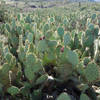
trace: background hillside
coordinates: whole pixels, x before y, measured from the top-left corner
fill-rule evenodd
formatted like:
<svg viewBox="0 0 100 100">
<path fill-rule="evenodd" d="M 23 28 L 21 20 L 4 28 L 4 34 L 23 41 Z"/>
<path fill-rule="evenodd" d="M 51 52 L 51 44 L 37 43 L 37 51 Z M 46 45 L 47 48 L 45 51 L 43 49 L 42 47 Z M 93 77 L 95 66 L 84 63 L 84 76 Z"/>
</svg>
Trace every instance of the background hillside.
<svg viewBox="0 0 100 100">
<path fill-rule="evenodd" d="M 73 2 L 71 1 L 76 2 L 80 2 L 78 1 L 82 2 L 86 1 L 84 2 L 88 1 L 92 2 L 99 1 L 100 1 L 100 0 L 28 0 L 31 1 L 67 1 L 71 2 L 69 1 Z M 10 0 L 13 1 L 25 1 L 23 0 Z"/>
</svg>

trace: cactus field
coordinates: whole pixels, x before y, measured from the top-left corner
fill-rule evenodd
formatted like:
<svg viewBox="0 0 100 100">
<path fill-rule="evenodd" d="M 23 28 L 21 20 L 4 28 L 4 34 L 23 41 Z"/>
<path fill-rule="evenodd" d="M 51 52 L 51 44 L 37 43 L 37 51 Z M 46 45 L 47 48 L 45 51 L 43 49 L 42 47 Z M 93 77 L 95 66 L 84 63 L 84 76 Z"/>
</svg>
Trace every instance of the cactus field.
<svg viewBox="0 0 100 100">
<path fill-rule="evenodd" d="M 100 100 L 100 3 L 79 3 L 81 4 L 75 3 L 75 5 L 69 3 L 62 6 L 57 6 L 50 8 L 35 8 L 35 10 L 24 12 L 19 8 L 8 6 L 3 0 L 0 5 L 0 100 Z"/>
</svg>

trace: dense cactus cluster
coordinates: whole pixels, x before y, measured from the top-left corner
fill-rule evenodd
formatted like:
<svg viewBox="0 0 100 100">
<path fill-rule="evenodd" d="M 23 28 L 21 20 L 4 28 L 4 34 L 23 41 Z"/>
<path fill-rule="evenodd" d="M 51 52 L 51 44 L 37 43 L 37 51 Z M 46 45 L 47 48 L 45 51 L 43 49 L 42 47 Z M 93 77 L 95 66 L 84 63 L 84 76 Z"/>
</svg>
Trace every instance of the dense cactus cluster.
<svg viewBox="0 0 100 100">
<path fill-rule="evenodd" d="M 92 86 L 95 84 L 99 84 L 100 80 L 100 61 L 99 57 L 100 47 L 99 33 L 100 25 L 100 19 L 98 14 L 94 13 L 90 15 L 84 16 L 75 14 L 70 14 L 65 16 L 52 13 L 48 11 L 43 14 L 41 10 L 33 13 L 28 14 L 12 13 L 11 19 L 6 21 L 1 27 L 6 32 L 2 32 L 6 38 L 6 43 L 0 39 L 0 99 L 3 100 L 5 99 L 10 100 L 16 100 L 20 99 L 31 100 L 73 100 L 73 98 L 77 98 L 74 100 L 93 100 L 94 97 L 89 95 L 86 91 L 89 91 L 95 95 L 97 94 L 93 90 Z M 77 97 L 68 92 L 66 88 L 59 90 L 59 86 L 63 85 L 64 83 L 69 82 L 70 79 L 74 84 L 76 88 L 80 91 L 79 97 Z M 54 90 L 55 94 L 53 98 L 50 96 Z M 77 84 L 80 88 L 82 84 L 84 84 L 83 88 L 81 89 L 77 87 Z M 47 90 L 49 91 L 45 98 Z M 4 96 L 8 93 L 8 97 Z M 72 87 L 73 85 L 68 87 Z"/>
</svg>

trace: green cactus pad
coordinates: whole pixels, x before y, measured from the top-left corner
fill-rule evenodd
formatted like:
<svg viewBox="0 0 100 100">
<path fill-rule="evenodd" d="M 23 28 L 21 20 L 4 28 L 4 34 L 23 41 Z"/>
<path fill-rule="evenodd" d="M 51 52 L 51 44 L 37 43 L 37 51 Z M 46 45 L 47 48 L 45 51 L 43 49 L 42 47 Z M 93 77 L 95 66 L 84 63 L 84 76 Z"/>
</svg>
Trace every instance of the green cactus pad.
<svg viewBox="0 0 100 100">
<path fill-rule="evenodd" d="M 69 77 L 70 77 L 73 71 L 72 65 L 67 63 L 65 64 L 64 64 L 60 65 L 62 64 L 58 65 L 59 66 L 55 69 L 58 74 L 58 78 L 62 80 L 63 81 L 67 81 Z"/>
<path fill-rule="evenodd" d="M 94 34 L 97 38 L 99 32 L 99 28 L 97 27 L 96 26 L 94 30 Z"/>
<path fill-rule="evenodd" d="M 31 81 L 35 79 L 34 70 L 33 66 L 29 67 L 25 67 L 25 76 Z"/>
<path fill-rule="evenodd" d="M 63 23 L 65 26 L 68 25 L 68 20 L 66 19 L 64 19 Z"/>
<path fill-rule="evenodd" d="M 41 62 L 39 61 L 36 62 L 38 63 L 34 64 L 34 73 L 36 73 L 44 69 L 43 68 L 43 67 Z"/>
<path fill-rule="evenodd" d="M 21 35 L 21 33 L 22 29 L 21 26 L 18 26 L 17 29 L 18 34 Z"/>
<path fill-rule="evenodd" d="M 50 39 L 52 36 L 53 32 L 50 30 L 51 31 L 47 31 L 45 34 L 45 38 L 47 39 Z"/>
<path fill-rule="evenodd" d="M 29 43 L 33 43 L 33 34 L 31 33 L 30 32 L 27 36 L 27 38 L 29 42 Z"/>
<path fill-rule="evenodd" d="M 37 79 L 35 84 L 37 84 L 35 85 L 41 84 L 47 80 L 48 79 L 48 75 L 46 74 L 43 75 Z"/>
<path fill-rule="evenodd" d="M 26 20 L 25 18 L 26 23 L 31 23 L 32 20 L 30 15 L 29 13 L 27 17 L 26 15 Z"/>
<path fill-rule="evenodd" d="M 94 14 L 91 16 L 91 17 L 93 21 L 96 17 L 96 14 Z"/>
<path fill-rule="evenodd" d="M 38 47 L 37 47 L 39 52 L 43 52 L 47 50 L 48 47 L 47 44 L 46 40 L 43 40 L 39 41 Z"/>
<path fill-rule="evenodd" d="M 13 29 L 16 28 L 16 21 L 13 17 L 12 22 L 12 27 Z"/>
<path fill-rule="evenodd" d="M 19 13 L 17 16 L 18 21 L 19 19 L 19 22 L 21 17 Z"/>
<path fill-rule="evenodd" d="M 89 27 L 87 27 L 91 30 L 94 30 L 94 24 L 89 24 Z"/>
<path fill-rule="evenodd" d="M 47 32 L 49 29 L 49 25 L 47 24 L 45 24 L 43 30 L 43 32 Z"/>
<path fill-rule="evenodd" d="M 14 86 L 10 86 L 12 87 L 8 88 L 8 93 L 12 94 L 10 95 L 15 95 L 19 93 L 20 92 L 19 88 L 18 88 Z"/>
<path fill-rule="evenodd" d="M 32 43 L 29 45 L 28 52 L 32 52 L 33 54 L 34 48 L 34 44 Z"/>
<path fill-rule="evenodd" d="M 8 73 L 11 68 L 9 65 L 10 64 L 5 63 L 4 65 L 3 63 L 2 72 L 3 74 Z"/>
<path fill-rule="evenodd" d="M 69 49 L 67 53 L 68 61 L 68 62 L 72 64 L 74 66 L 78 65 L 79 61 L 78 54 L 77 53 L 70 50 Z"/>
<path fill-rule="evenodd" d="M 92 34 L 90 29 L 87 29 L 85 33 L 86 38 L 87 37 L 91 35 Z"/>
<path fill-rule="evenodd" d="M 92 46 L 93 44 L 94 39 L 93 35 L 89 35 L 91 36 L 85 37 L 86 39 L 84 43 L 85 46 L 88 47 Z"/>
<path fill-rule="evenodd" d="M 79 48 L 80 43 L 79 45 L 80 42 L 77 34 L 75 34 L 74 41 L 74 48 L 77 48 L 75 49 Z"/>
<path fill-rule="evenodd" d="M 9 53 L 9 49 L 7 45 L 5 48 L 2 48 L 2 52 L 3 50 L 2 54 L 4 55 L 5 58 L 6 56 L 6 54 Z"/>
<path fill-rule="evenodd" d="M 11 45 L 12 43 L 13 47 L 16 47 L 17 46 L 19 42 L 19 38 L 15 36 L 12 36 L 11 39 Z"/>
<path fill-rule="evenodd" d="M 55 21 L 54 17 L 51 17 L 50 20 L 51 24 L 52 23 Z"/>
<path fill-rule="evenodd" d="M 61 27 L 59 27 L 57 31 L 59 36 L 62 37 L 63 37 L 64 33 L 64 29 Z"/>
<path fill-rule="evenodd" d="M 61 53 L 61 51 L 60 47 L 59 46 L 58 51 L 60 49 L 60 56 L 59 54 L 60 60 L 59 58 L 60 62 L 65 63 L 67 62 L 68 64 L 67 60 L 68 56 L 67 54 L 68 50 L 67 48 L 64 48 L 64 52 Z M 61 46 L 61 48 L 62 48 L 62 47 Z"/>
<path fill-rule="evenodd" d="M 61 93 L 57 98 L 57 100 L 71 100 L 70 96 L 66 93 Z M 84 98 L 84 100 L 85 100 L 85 99 Z"/>
<path fill-rule="evenodd" d="M 32 67 L 36 61 L 36 58 L 34 54 L 32 53 L 28 53 L 26 56 L 26 61 L 27 67 L 30 66 Z"/>
<path fill-rule="evenodd" d="M 88 96 L 87 95 L 82 93 L 80 97 L 80 100 L 90 100 Z"/>
<path fill-rule="evenodd" d="M 41 90 L 37 89 L 39 90 L 34 90 L 32 97 L 32 100 L 41 100 L 42 98 L 42 94 Z"/>
<path fill-rule="evenodd" d="M 59 56 L 61 51 L 62 46 L 60 45 L 59 44 L 56 48 L 56 52 L 57 56 Z"/>
<path fill-rule="evenodd" d="M 3 46 L 3 43 L 4 42 L 0 41 L 0 50 Z"/>
<path fill-rule="evenodd" d="M 31 32 L 32 28 L 31 30 L 31 25 L 27 23 L 26 25 L 25 23 L 25 29 L 30 32 Z"/>
<path fill-rule="evenodd" d="M 70 42 L 71 38 L 69 33 L 68 33 L 64 35 L 64 45 L 67 46 Z"/>
<path fill-rule="evenodd" d="M 16 58 L 13 56 L 9 64 L 11 67 L 15 67 L 16 63 Z"/>
<path fill-rule="evenodd" d="M 18 54 L 18 58 L 19 56 L 20 61 L 23 61 L 21 62 L 25 61 L 26 55 L 26 53 L 24 49 L 25 49 L 22 45 L 19 49 Z"/>
<path fill-rule="evenodd" d="M 85 71 L 85 76 L 88 82 L 92 82 L 97 80 L 99 76 L 99 70 L 96 64 L 92 63 L 89 63 L 86 68 Z"/>
<path fill-rule="evenodd" d="M 84 65 L 86 65 L 92 60 L 88 57 L 85 57 L 83 60 Z"/>
<path fill-rule="evenodd" d="M 6 60 L 9 64 L 10 62 L 12 58 L 12 57 L 11 53 L 7 53 L 5 57 Z"/>
<path fill-rule="evenodd" d="M 52 47 L 55 48 L 57 44 L 57 42 L 55 41 L 48 41 L 48 47 Z"/>
<path fill-rule="evenodd" d="M 82 62 L 80 62 L 77 67 L 77 72 L 81 75 L 85 74 L 84 73 L 83 66 L 84 66 Z"/>
<path fill-rule="evenodd" d="M 7 24 L 6 23 L 6 28 L 8 32 L 12 31 L 10 30 L 10 26 Z"/>
<path fill-rule="evenodd" d="M 38 61 L 38 63 L 36 63 L 28 67 L 26 65 L 25 70 L 25 74 L 27 78 L 31 81 L 35 79 L 36 75 L 36 73 L 37 73 L 42 70 L 43 70 L 43 68 L 41 64 L 42 63 Z"/>
</svg>

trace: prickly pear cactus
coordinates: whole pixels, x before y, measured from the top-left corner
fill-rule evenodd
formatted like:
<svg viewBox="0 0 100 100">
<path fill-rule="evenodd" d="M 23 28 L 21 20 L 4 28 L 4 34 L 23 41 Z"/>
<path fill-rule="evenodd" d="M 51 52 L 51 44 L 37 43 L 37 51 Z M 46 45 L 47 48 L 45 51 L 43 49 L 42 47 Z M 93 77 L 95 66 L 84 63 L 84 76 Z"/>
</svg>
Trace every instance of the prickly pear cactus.
<svg viewBox="0 0 100 100">
<path fill-rule="evenodd" d="M 75 34 L 74 39 L 74 49 L 78 49 L 80 45 L 79 43 L 81 43 L 79 41 L 78 34 Z"/>
<path fill-rule="evenodd" d="M 91 17 L 93 21 L 96 17 L 96 14 L 95 13 L 91 16 Z"/>
<path fill-rule="evenodd" d="M 9 66 L 7 66 L 7 64 L 2 65 L 4 66 L 0 66 L 0 75 L 1 79 L 0 77 L 0 83 L 4 86 L 2 87 L 8 88 L 10 83 L 9 76 Z M 8 72 L 6 73 L 6 75 L 4 71 Z M 6 70 L 6 68 L 7 68 L 7 69 Z M 2 69 L 3 69 L 3 70 L 2 71 Z"/>
<path fill-rule="evenodd" d="M 6 24 L 6 26 L 8 37 L 8 42 L 10 47 L 11 45 L 10 50 L 14 55 L 16 55 L 16 52 L 18 48 L 19 40 L 19 32 L 18 34 L 17 29 L 18 25 L 17 27 L 16 24 L 15 19 L 12 19 L 12 21 L 11 26 L 12 24 L 11 28 L 9 24 Z"/>
<path fill-rule="evenodd" d="M 89 63 L 84 71 L 85 71 L 84 75 L 85 73 L 85 77 L 88 83 L 94 82 L 98 80 L 99 78 L 99 69 L 97 65 L 93 63 Z"/>
<path fill-rule="evenodd" d="M 82 35 L 82 43 L 83 47 L 90 47 L 94 45 L 94 40 L 98 37 L 99 29 L 98 27 L 93 25 L 94 24 L 90 24 L 89 23 L 88 28 L 85 33 L 85 34 Z"/>
<path fill-rule="evenodd" d="M 3 84 L 4 91 L 6 91 L 6 90 L 10 85 L 12 82 L 16 80 L 16 74 L 18 70 L 16 66 L 16 60 L 15 56 L 12 55 L 12 53 L 10 53 L 10 51 L 7 45 L 4 47 L 2 46 L 5 44 L 1 43 L 2 50 L 0 47 L 0 50 L 1 54 L 0 55 L 3 61 L 1 65 L 0 63 L 0 75 L 1 79 L 0 77 L 0 83 Z"/>
<path fill-rule="evenodd" d="M 59 27 L 57 31 L 59 36 L 62 37 L 63 37 L 64 33 L 64 29 L 61 27 Z"/>
<path fill-rule="evenodd" d="M 92 31 L 93 29 L 94 31 L 94 24 L 89 24 L 88 28 Z"/>
<path fill-rule="evenodd" d="M 26 77 L 30 80 L 33 80 L 34 78 L 34 67 L 33 67 L 36 62 L 36 58 L 34 54 L 30 53 L 29 52 L 26 56 L 26 60 L 25 73 Z"/>
<path fill-rule="evenodd" d="M 69 82 L 71 80 L 78 81 L 78 87 L 81 91 L 80 100 L 91 100 L 84 92 L 89 89 L 100 81 L 99 69 L 100 61 L 99 57 L 100 57 L 99 37 L 100 19 L 97 13 L 93 13 L 93 12 L 89 14 L 82 12 L 82 17 L 80 12 L 65 14 L 67 13 L 61 14 L 57 14 L 53 12 L 49 11 L 49 9 L 44 9 L 41 11 L 37 10 L 32 13 L 18 14 L 9 11 L 10 14 L 8 20 L 5 20 L 5 24 L 4 22 L 2 27 L 0 24 L 0 30 L 4 30 L 4 34 L 6 38 L 7 42 L 3 42 L 4 39 L 0 38 L 0 98 L 2 100 L 1 95 L 5 97 L 8 92 L 11 96 L 8 97 L 16 99 L 16 95 L 18 95 L 18 99 L 21 95 L 21 99 L 31 100 L 32 99 L 37 100 L 37 99 L 41 100 L 44 96 L 46 93 L 46 98 L 50 95 L 48 92 L 52 93 L 54 89 L 58 87 L 58 85 Z M 71 100 L 71 95 L 64 92 L 63 91 L 59 92 L 56 90 L 58 93 L 54 99 L 59 100 Z M 83 7 L 82 9 L 88 9 Z M 64 13 L 65 10 L 70 8 L 65 8 Z M 50 97 L 51 98 L 54 96 Z"/>
<path fill-rule="evenodd" d="M 46 39 L 50 39 L 52 37 L 53 33 L 50 29 L 49 32 L 48 30 L 45 34 L 45 37 Z"/>
<path fill-rule="evenodd" d="M 67 80 L 69 76 L 71 76 L 73 71 L 75 70 L 77 65 L 78 65 L 79 61 L 79 59 L 77 53 L 74 52 L 68 49 L 64 48 L 64 52 L 62 53 L 61 54 L 59 60 L 58 66 L 56 70 L 59 75 L 60 78 L 64 80 Z"/>
<path fill-rule="evenodd" d="M 71 37 L 69 33 L 68 33 L 64 35 L 64 46 L 66 46 L 70 43 L 71 39 Z"/>
<path fill-rule="evenodd" d="M 70 76 L 72 75 L 73 69 L 71 64 L 60 64 L 59 66 L 55 68 L 56 73 L 58 74 L 57 78 L 61 79 L 63 81 L 67 81 Z"/>
<path fill-rule="evenodd" d="M 71 100 L 70 96 L 66 93 L 62 93 L 58 96 L 57 100 Z M 85 99 L 84 98 L 84 100 L 85 100 Z"/>
<path fill-rule="evenodd" d="M 8 88 L 8 93 L 12 94 L 10 95 L 15 95 L 19 93 L 20 92 L 19 88 L 15 87 L 16 86 L 12 86 Z"/>
<path fill-rule="evenodd" d="M 44 33 L 48 31 L 49 29 L 49 24 L 45 24 L 43 30 Z"/>
<path fill-rule="evenodd" d="M 83 60 L 83 64 L 85 65 L 89 65 L 87 64 L 92 60 L 88 57 L 85 57 Z"/>
<path fill-rule="evenodd" d="M 48 40 L 48 42 L 47 43 L 49 48 L 55 48 L 57 45 L 57 41 L 53 40 Z"/>
<path fill-rule="evenodd" d="M 29 42 L 29 43 L 33 43 L 33 34 L 31 33 L 30 32 L 27 36 L 27 38 Z"/>
<path fill-rule="evenodd" d="M 6 28 L 9 33 L 10 31 L 10 27 L 7 23 L 6 25 Z"/>
<path fill-rule="evenodd" d="M 80 100 L 90 100 L 90 99 L 86 94 L 82 93 L 80 97 Z"/>
<path fill-rule="evenodd" d="M 70 50 L 69 49 L 67 53 L 69 54 L 67 54 L 68 58 L 68 62 L 72 64 L 73 66 L 77 66 L 79 62 L 79 59 L 77 53 Z"/>
<path fill-rule="evenodd" d="M 45 52 L 47 50 L 48 46 L 46 42 L 46 40 L 42 40 L 40 41 L 39 42 L 37 48 L 39 52 Z"/>
<path fill-rule="evenodd" d="M 38 73 L 40 72 L 38 71 L 43 71 L 43 67 L 40 61 L 37 61 L 34 55 L 30 53 L 26 55 L 26 63 L 25 70 L 25 74 L 28 79 L 29 81 L 30 79 L 30 82 L 35 80 L 35 78 L 36 78 Z"/>
<path fill-rule="evenodd" d="M 46 80 L 47 82 L 48 76 L 49 75 L 45 74 L 43 75 L 37 79 L 35 84 L 38 85 L 39 84 L 43 84 Z"/>
<path fill-rule="evenodd" d="M 36 59 L 35 54 L 31 53 L 27 53 L 26 56 L 26 66 L 29 67 L 34 65 L 36 61 Z"/>
</svg>

